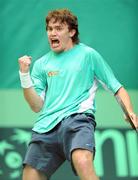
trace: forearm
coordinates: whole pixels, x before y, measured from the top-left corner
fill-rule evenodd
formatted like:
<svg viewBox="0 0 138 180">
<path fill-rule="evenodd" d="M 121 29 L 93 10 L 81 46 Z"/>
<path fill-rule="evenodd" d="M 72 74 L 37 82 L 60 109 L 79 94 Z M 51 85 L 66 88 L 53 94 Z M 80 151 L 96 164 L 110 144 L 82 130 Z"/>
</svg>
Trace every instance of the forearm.
<svg viewBox="0 0 138 180">
<path fill-rule="evenodd" d="M 31 77 L 29 71 L 30 71 L 31 57 L 29 56 L 24 56 L 20 58 L 19 59 L 19 66 L 20 68 L 19 73 L 21 84 L 22 89 L 23 87 L 24 96 L 26 100 L 30 106 L 31 108 L 34 112 L 38 112 L 42 109 L 43 105 L 43 101 L 41 97 L 37 94 L 33 86 L 33 81 L 32 83 Z"/>
<path fill-rule="evenodd" d="M 38 112 L 42 109 L 43 105 L 43 102 L 42 98 L 38 95 L 37 94 L 33 87 L 29 87 L 31 88 L 23 88 L 24 96 L 29 105 L 34 112 Z"/>
<path fill-rule="evenodd" d="M 133 108 L 130 97 L 126 90 L 122 87 L 117 91 L 118 92 L 114 95 L 117 96 L 119 96 L 120 100 L 121 99 L 129 113 L 132 113 L 133 112 Z"/>
</svg>

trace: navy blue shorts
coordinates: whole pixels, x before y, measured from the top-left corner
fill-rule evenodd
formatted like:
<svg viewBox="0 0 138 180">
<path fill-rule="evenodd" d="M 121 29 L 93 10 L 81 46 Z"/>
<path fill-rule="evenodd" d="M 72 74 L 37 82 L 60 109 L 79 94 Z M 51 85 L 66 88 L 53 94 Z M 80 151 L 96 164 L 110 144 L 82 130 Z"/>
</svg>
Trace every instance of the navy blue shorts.
<svg viewBox="0 0 138 180">
<path fill-rule="evenodd" d="M 71 154 L 73 150 L 78 149 L 85 149 L 95 153 L 95 145 L 94 132 L 96 124 L 95 120 L 93 115 L 89 114 L 86 114 L 80 113 L 78 114 L 74 114 L 64 119 L 51 130 L 48 132 L 40 134 L 35 132 L 32 133 L 32 138 L 30 143 L 29 144 L 27 152 L 24 160 L 23 165 L 27 164 L 38 170 L 43 171 L 48 178 L 49 178 L 65 160 L 67 160 L 71 162 Z"/>
</svg>

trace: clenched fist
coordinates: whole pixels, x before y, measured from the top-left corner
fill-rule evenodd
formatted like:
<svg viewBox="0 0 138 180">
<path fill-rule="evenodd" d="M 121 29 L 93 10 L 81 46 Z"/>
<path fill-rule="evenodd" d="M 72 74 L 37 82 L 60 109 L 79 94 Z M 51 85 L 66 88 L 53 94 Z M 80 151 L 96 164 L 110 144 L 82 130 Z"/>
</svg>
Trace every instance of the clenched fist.
<svg viewBox="0 0 138 180">
<path fill-rule="evenodd" d="M 29 72 L 31 62 L 32 58 L 33 57 L 29 56 L 25 55 L 26 56 L 23 56 L 18 59 L 20 70 L 20 72 L 25 73 Z"/>
</svg>

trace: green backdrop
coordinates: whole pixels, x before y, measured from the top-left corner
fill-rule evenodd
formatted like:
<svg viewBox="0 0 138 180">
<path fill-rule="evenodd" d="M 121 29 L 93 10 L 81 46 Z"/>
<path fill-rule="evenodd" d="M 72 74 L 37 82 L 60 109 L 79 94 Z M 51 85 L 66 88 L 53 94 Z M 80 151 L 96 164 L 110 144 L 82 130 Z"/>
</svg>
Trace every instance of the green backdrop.
<svg viewBox="0 0 138 180">
<path fill-rule="evenodd" d="M 22 1 L 16 0 L 0 0 L 0 21 L 1 19 L 0 33 L 1 37 L 0 42 L 0 123 L 0 180 L 21 179 L 21 162 L 24 155 L 27 143 L 30 137 L 29 131 L 33 125 L 37 115 L 31 111 L 24 99 L 20 85 L 18 73 L 18 57 L 25 55 L 29 55 L 33 57 L 33 62 L 45 53 L 49 51 L 49 47 L 45 30 L 45 17 L 49 10 L 57 8 L 68 8 L 78 16 L 80 36 L 80 41 L 96 49 L 101 54 L 111 67 L 118 79 L 128 91 L 133 102 L 134 109 L 138 114 L 138 26 L 138 0 L 26 0 Z M 123 115 L 113 96 L 100 87 L 96 97 L 97 103 L 97 111 L 96 115 L 97 123 L 96 139 L 97 145 L 97 152 L 95 164 L 98 175 L 104 180 L 125 179 L 125 180 L 138 179 L 138 136 L 132 131 L 130 131 L 129 125 L 123 119 Z M 67 179 L 72 180 L 77 178 L 73 176 L 69 163 L 65 163 L 57 173 L 53 176 L 53 180 Z M 69 173 L 68 177 L 65 176 Z"/>
</svg>

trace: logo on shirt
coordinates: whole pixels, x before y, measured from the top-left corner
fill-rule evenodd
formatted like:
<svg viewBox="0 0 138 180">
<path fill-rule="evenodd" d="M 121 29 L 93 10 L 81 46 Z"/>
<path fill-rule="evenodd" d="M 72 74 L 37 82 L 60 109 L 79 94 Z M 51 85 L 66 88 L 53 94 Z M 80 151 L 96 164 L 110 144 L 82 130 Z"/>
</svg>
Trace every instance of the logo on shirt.
<svg viewBox="0 0 138 180">
<path fill-rule="evenodd" d="M 50 77 L 55 76 L 59 74 L 59 71 L 51 71 L 49 72 L 48 73 L 49 78 Z"/>
</svg>

